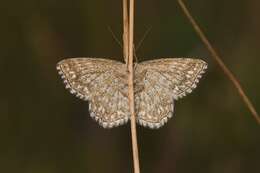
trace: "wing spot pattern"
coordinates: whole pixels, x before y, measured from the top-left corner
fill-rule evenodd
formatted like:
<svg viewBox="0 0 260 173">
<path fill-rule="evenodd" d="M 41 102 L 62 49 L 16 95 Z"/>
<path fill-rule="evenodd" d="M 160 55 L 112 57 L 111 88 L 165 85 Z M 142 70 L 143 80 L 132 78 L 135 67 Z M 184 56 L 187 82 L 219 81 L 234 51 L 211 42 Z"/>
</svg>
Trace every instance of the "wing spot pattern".
<svg viewBox="0 0 260 173">
<path fill-rule="evenodd" d="M 95 58 L 74 58 L 63 60 L 57 64 L 57 70 L 63 80 L 64 80 L 65 86 L 73 94 L 81 99 L 89 101 L 90 116 L 105 128 L 112 128 L 127 123 L 130 117 L 128 102 L 128 94 L 126 65 L 117 61 Z M 185 58 L 166 58 L 162 59 L 147 61 L 137 64 L 135 70 L 134 90 L 135 96 L 135 109 L 137 117 L 137 121 L 140 125 L 154 129 L 156 129 L 162 126 L 173 116 L 174 108 L 174 101 L 185 96 L 186 94 L 191 93 L 194 88 L 196 88 L 198 82 L 207 67 L 206 63 L 202 60 Z"/>
</svg>

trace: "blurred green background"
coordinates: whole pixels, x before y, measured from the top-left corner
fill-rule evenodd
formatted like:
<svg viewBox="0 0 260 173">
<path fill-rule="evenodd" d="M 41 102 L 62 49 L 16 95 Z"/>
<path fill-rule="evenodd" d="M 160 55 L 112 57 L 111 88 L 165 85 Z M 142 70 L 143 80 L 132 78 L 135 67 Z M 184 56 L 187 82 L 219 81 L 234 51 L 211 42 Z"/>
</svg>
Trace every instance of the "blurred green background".
<svg viewBox="0 0 260 173">
<path fill-rule="evenodd" d="M 120 40 L 122 33 L 122 0 L 77 0 L 73 1 L 49 0 L 12 0 L 6 1 L 2 0 L 0 4 L 0 71 L 2 75 L 0 105 L 0 172 L 7 173 L 76 173 L 132 172 L 132 159 L 129 123 L 125 126 L 109 130 L 104 130 L 90 118 L 88 111 L 88 103 L 77 99 L 66 90 L 55 69 L 56 63 L 62 59 L 68 57 L 86 56 L 91 57 L 112 57 L 122 61 L 122 49 L 113 38 L 108 29 L 109 25 Z M 210 56 L 178 6 L 176 1 L 136 0 L 136 9 L 135 42 L 139 41 L 147 28 L 152 27 L 151 31 L 137 53 L 138 61 L 162 57 L 200 57 L 209 63 L 209 69 L 197 88 L 193 93 L 176 103 L 175 115 L 161 130 L 150 130 L 138 126 L 138 135 L 140 150 L 140 157 L 142 173 L 174 172 L 181 173 L 193 172 L 198 173 L 260 173 L 260 140 L 259 135 L 260 129 L 242 102 L 234 88 Z M 186 0 L 189 8 L 217 50 L 223 57 L 224 61 L 239 79 L 258 110 L 260 112 L 260 83 L 259 79 L 260 47 L 260 2 L 255 0 Z"/>
</svg>

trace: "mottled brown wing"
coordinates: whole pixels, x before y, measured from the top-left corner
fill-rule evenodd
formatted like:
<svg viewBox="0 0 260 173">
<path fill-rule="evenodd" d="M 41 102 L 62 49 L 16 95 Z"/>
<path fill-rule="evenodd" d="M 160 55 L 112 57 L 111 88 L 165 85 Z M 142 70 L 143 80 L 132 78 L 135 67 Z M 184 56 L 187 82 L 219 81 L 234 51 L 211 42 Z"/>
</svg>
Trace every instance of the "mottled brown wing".
<svg viewBox="0 0 260 173">
<path fill-rule="evenodd" d="M 180 58 L 168 58 L 166 59 L 162 59 L 147 61 L 141 63 L 136 65 L 135 72 L 135 108 L 137 116 L 137 122 L 141 125 L 146 126 L 152 128 L 158 128 L 164 125 L 173 114 L 174 108 L 174 100 L 181 98 L 192 91 L 196 86 L 199 81 L 199 79 L 206 68 L 207 64 L 203 61 L 198 59 Z"/>
<path fill-rule="evenodd" d="M 125 123 L 129 120 L 130 115 L 129 114 L 128 100 L 127 93 L 127 78 L 125 68 L 126 70 L 125 64 L 117 61 L 105 59 L 95 58 L 73 58 L 63 60 L 57 64 L 57 68 L 65 83 L 70 92 L 80 98 L 89 101 L 89 108 L 91 117 L 96 120 L 99 124 L 105 128 L 110 128 L 121 125 Z"/>
</svg>

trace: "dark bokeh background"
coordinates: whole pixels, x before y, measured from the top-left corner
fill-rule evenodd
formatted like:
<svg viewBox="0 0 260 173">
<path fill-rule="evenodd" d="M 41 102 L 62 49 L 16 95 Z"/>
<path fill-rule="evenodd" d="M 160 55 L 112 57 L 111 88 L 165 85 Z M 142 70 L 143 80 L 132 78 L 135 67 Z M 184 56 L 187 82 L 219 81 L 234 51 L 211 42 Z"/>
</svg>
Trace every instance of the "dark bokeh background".
<svg viewBox="0 0 260 173">
<path fill-rule="evenodd" d="M 108 30 L 109 25 L 117 37 L 121 39 L 122 31 L 122 17 L 121 0 L 77 0 L 73 1 L 49 0 L 10 0 L 0 2 L 0 63 L 1 81 L 0 114 L 0 172 L 11 173 L 76 173 L 132 172 L 132 159 L 130 133 L 130 126 L 128 125 L 110 130 L 105 130 L 98 126 L 88 115 L 88 103 L 76 98 L 65 89 L 55 69 L 56 63 L 65 57 L 89 56 L 94 57 L 114 57 L 122 60 L 122 51 Z M 177 5 L 176 1 L 136 0 L 136 10 L 135 41 L 139 41 L 147 28 L 152 27 L 151 31 L 137 53 L 139 61 L 160 57 L 200 57 L 209 63 L 209 69 L 196 91 L 176 103 L 175 116 L 160 130 L 150 130 L 138 127 L 141 167 L 143 173 L 173 172 L 182 173 L 192 172 L 201 173 L 260 173 L 260 148 L 259 127 L 243 104 L 234 88 L 211 58 L 208 52 L 197 36 Z M 255 0 L 248 1 L 244 0 L 187 0 L 188 6 L 228 66 L 240 80 L 256 107 L 260 112 L 260 84 L 259 80 L 260 34 L 260 2 Z"/>
</svg>

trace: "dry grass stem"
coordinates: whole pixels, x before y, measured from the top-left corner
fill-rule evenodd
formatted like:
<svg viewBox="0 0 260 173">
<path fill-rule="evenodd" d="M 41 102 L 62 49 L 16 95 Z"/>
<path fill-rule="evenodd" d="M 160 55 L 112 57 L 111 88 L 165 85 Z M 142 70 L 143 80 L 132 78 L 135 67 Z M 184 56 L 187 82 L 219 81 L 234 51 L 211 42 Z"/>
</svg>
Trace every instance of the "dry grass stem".
<svg viewBox="0 0 260 173">
<path fill-rule="evenodd" d="M 134 169 L 134 173 L 140 173 L 139 159 L 138 148 L 137 136 L 136 123 L 134 99 L 134 81 L 133 83 L 134 75 L 134 68 L 133 64 L 134 50 L 134 0 L 130 0 L 129 11 L 129 18 L 128 15 L 128 2 L 127 0 L 123 0 L 123 22 L 124 22 L 123 26 L 124 30 L 123 35 L 124 47 L 123 45 L 124 53 L 124 58 L 126 62 L 128 70 L 128 89 L 129 105 L 131 116 L 131 131 L 132 147 L 133 157 Z"/>
<path fill-rule="evenodd" d="M 129 47 L 128 45 L 129 43 L 129 26 L 128 5 L 128 0 L 123 0 L 123 49 L 124 59 L 127 65 L 128 63 L 128 57 L 129 49 L 128 51 Z"/>
<path fill-rule="evenodd" d="M 185 4 L 182 0 L 177 0 L 181 8 L 188 19 L 199 36 L 211 54 L 214 59 L 223 71 L 224 73 L 233 84 L 237 90 L 244 103 L 248 108 L 255 119 L 260 126 L 260 118 L 254 107 L 252 103 L 248 97 L 245 93 L 240 83 L 228 68 L 222 60 L 209 41 L 189 11 Z"/>
</svg>

